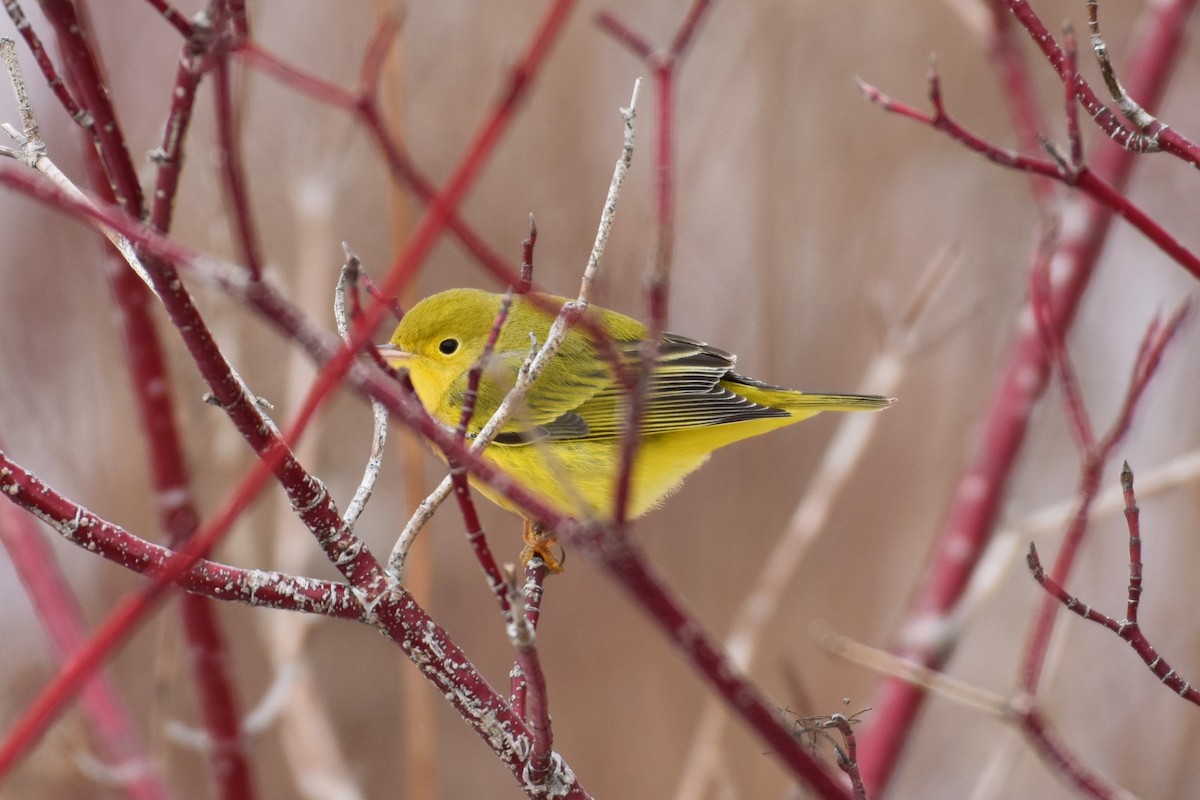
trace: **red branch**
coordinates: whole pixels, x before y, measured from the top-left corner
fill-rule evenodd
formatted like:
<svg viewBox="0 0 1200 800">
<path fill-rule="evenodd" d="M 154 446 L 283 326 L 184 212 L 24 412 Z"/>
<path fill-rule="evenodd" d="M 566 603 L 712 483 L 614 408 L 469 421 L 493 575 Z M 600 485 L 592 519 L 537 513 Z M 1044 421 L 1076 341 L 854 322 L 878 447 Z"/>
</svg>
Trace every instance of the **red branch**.
<svg viewBox="0 0 1200 800">
<path fill-rule="evenodd" d="M 1057 180 L 1078 190 L 1105 207 L 1107 213 L 1115 213 L 1136 228 L 1149 240 L 1195 277 L 1200 278 L 1200 259 L 1123 193 L 1124 174 L 1119 181 L 1108 181 L 1102 169 L 1023 155 L 992 144 L 959 125 L 944 109 L 940 91 L 940 81 L 936 68 L 931 67 L 929 78 L 929 95 L 934 111 L 928 114 L 885 95 L 876 87 L 860 82 L 860 87 L 867 99 L 888 111 L 920 122 L 945 133 L 955 140 L 1000 166 Z"/>
<path fill-rule="evenodd" d="M 521 589 L 517 587 L 515 571 L 510 571 L 506 585 L 508 596 L 507 624 L 509 637 L 515 648 L 515 662 L 511 673 L 513 710 L 526 720 L 533 737 L 533 745 L 528 770 L 528 778 L 531 784 L 542 785 L 550 773 L 554 756 L 553 749 L 553 734 L 549 709 L 547 684 L 536 645 L 536 626 L 547 568 L 543 559 L 535 554 L 527 564 L 525 586 Z M 524 606 L 527 598 L 536 605 L 532 612 Z"/>
<path fill-rule="evenodd" d="M 289 87 L 317 101 L 343 110 L 359 119 L 374 141 L 395 180 L 407 187 L 426 204 L 432 203 L 438 193 L 436 184 L 419 171 L 403 147 L 388 131 L 376 96 L 374 83 L 364 82 L 358 95 L 290 65 L 264 49 L 257 42 L 247 41 L 238 46 L 238 55 L 246 63 Z M 447 221 L 446 227 L 475 259 L 505 285 L 518 285 L 519 272 L 493 249 L 456 211 Z M 389 43 L 397 32 L 397 20 L 387 15 L 382 21 L 375 40 L 368 49 L 369 54 L 378 51 L 381 43 Z M 371 58 L 364 60 L 364 81 L 372 81 Z"/>
<path fill-rule="evenodd" d="M 1170 127 L 1156 121 L 1144 132 L 1126 126 L 1119 117 L 1104 105 L 1086 80 L 1069 64 L 1067 55 L 1026 0 L 999 0 L 1007 7 L 1047 58 L 1065 84 L 1074 86 L 1076 96 L 1096 125 L 1121 147 L 1132 152 L 1145 152 L 1160 150 L 1171 154 L 1200 169 L 1200 147 Z M 1179 51 L 1181 40 L 1187 29 L 1187 20 L 1195 6 L 1195 0 L 1175 0 L 1146 12 L 1157 17 L 1151 31 L 1140 45 L 1130 51 L 1145 58 L 1155 58 L 1160 51 L 1171 54 L 1167 59 L 1172 60 Z M 1156 106 L 1161 98 L 1161 87 L 1150 87 L 1143 91 L 1131 79 L 1131 96 L 1146 98 L 1143 103 L 1148 106 Z"/>
<path fill-rule="evenodd" d="M 59 493 L 0 450 L 0 490 L 10 502 L 28 511 L 52 527 L 68 541 L 135 573 L 153 577 L 162 575 L 176 554 L 168 548 L 139 537 L 85 509 Z M 309 578 L 297 583 L 292 576 L 276 572 L 238 568 L 201 558 L 174 579 L 180 588 L 218 600 L 242 602 L 252 606 L 317 614 L 342 619 L 361 620 L 364 613 L 346 584 Z"/>
<path fill-rule="evenodd" d="M 1127 795 L 1118 793 L 1104 778 L 1090 770 L 1064 743 L 1049 723 L 1037 709 L 1024 710 L 1014 709 L 1019 726 L 1038 754 L 1053 767 L 1055 774 L 1061 777 L 1086 797 L 1095 800 L 1116 800 Z"/>
<path fill-rule="evenodd" d="M 981 425 L 980 447 L 958 483 L 934 547 L 930 563 L 907 612 L 895 648 L 901 656 L 934 670 L 944 664 L 954 651 L 956 631 L 933 623 L 948 621 L 991 534 L 996 516 L 1028 427 L 1029 416 L 1046 383 L 1049 362 L 1038 331 L 1032 328 L 1016 332 L 1000 376 L 998 387 Z M 882 791 L 892 775 L 904 745 L 914 729 L 914 720 L 924 701 L 924 691 L 897 678 L 885 679 L 872 706 L 876 710 L 859 743 L 865 783 L 873 791 Z M 1130 93 L 1155 106 L 1163 93 L 1195 0 L 1177 0 L 1147 9 L 1148 17 L 1130 51 L 1135 54 L 1128 68 Z M 1054 328 L 1068 331 L 1112 221 L 1112 198 L 1104 205 L 1086 204 L 1081 226 L 1065 233 L 1052 257 L 1061 261 L 1062 277 L 1050 301 Z M 1087 173 L 1120 197 L 1133 166 L 1133 154 L 1110 141 L 1100 144 Z M 1025 4 L 1009 0 L 1009 7 Z"/>
<path fill-rule="evenodd" d="M 71 119 L 83 129 L 89 137 L 95 139 L 94 118 L 81 108 L 69 91 L 65 83 L 55 68 L 40 38 L 33 28 L 17 0 L 4 0 L 5 9 L 18 32 L 22 35 L 30 49 L 40 70 L 45 78 L 48 86 Z"/>
<path fill-rule="evenodd" d="M 548 569 L 543 559 L 535 555 L 526 566 L 525 583 L 522 590 L 525 618 L 531 630 L 536 632 L 540 616 L 544 585 Z M 526 718 L 526 701 L 529 688 L 519 661 L 514 666 L 510 676 L 510 687 L 511 693 L 510 704 L 518 716 Z"/>
<path fill-rule="evenodd" d="M 159 335 L 149 308 L 150 294 L 138 278 L 111 252 L 107 253 L 107 275 L 117 307 L 125 346 L 124 352 L 146 445 L 163 531 L 170 546 L 177 547 L 194 533 L 198 520 L 176 421 L 175 408 Z M 226 668 L 226 650 L 213 607 L 202 596 L 186 595 L 182 602 L 183 627 L 203 719 L 212 745 L 209 752 L 219 798 L 238 800 L 253 797 L 252 780 L 242 741 L 239 710 L 232 681 Z M 166 140 L 176 133 L 159 167 L 168 174 L 155 198 L 155 211 L 164 211 L 163 224 L 168 224 L 177 181 L 182 143 L 205 50 L 214 42 L 206 30 L 183 46 Z M 105 177 L 102 167 L 104 155 L 87 140 L 82 148 L 98 192 L 112 202 L 110 187 L 128 181 L 128 176 Z M 85 50 L 76 60 L 83 63 L 96 60 L 85 37 L 76 44 Z M 224 18 L 218 2 L 207 10 L 215 26 L 221 25 Z M 121 157 L 108 160 L 117 166 L 128 159 Z M 111 147 L 119 141 L 108 140 Z"/>
<path fill-rule="evenodd" d="M 1010 118 L 1016 131 L 1020 151 L 1033 152 L 1040 148 L 1040 139 L 1043 131 L 1048 130 L 1044 117 L 1038 105 L 1032 76 L 1017 39 L 1012 16 L 1002 4 L 1002 0 L 992 0 L 989 4 L 991 21 L 987 44 L 990 58 L 999 76 L 1002 96 L 1008 105 Z M 1036 201 L 1044 210 L 1053 201 L 1053 181 L 1031 172 L 1031 190 Z"/>
<path fill-rule="evenodd" d="M 596 18 L 597 24 L 633 52 L 654 75 L 657 91 L 657 143 L 655 151 L 657 244 L 655 262 L 648 290 L 648 330 L 640 352 L 635 384 L 630 396 L 621 442 L 620 463 L 612 513 L 618 535 L 624 533 L 646 400 L 661 333 L 665 329 L 668 304 L 670 270 L 675 232 L 674 222 L 675 188 L 674 162 L 675 150 L 674 120 L 675 108 L 674 93 L 677 71 L 711 5 L 711 0 L 695 0 L 665 53 L 656 51 L 647 40 L 609 12 L 600 12 Z"/>
<path fill-rule="evenodd" d="M 1060 586 L 1067 579 L 1086 532 L 1090 508 L 1099 490 L 1103 468 L 1128 431 L 1137 405 L 1159 365 L 1165 350 L 1180 328 L 1187 310 L 1185 305 L 1164 324 L 1153 319 L 1141 343 L 1123 401 L 1116 418 L 1104 436 L 1098 441 L 1086 440 L 1083 452 L 1077 505 L 1050 577 Z M 1031 695 L 1035 694 L 1047 653 L 1055 616 L 1055 605 L 1051 597 L 1045 597 L 1027 642 L 1021 670 L 1021 687 Z M 1075 425 L 1082 430 L 1090 431 L 1092 426 L 1079 398 L 1068 404 L 1068 415 L 1082 415 L 1085 419 Z M 1066 360 L 1065 350 L 1060 359 Z"/>
<path fill-rule="evenodd" d="M 237 244 L 241 259 L 255 281 L 261 277 L 263 260 L 244 171 L 240 146 L 239 120 L 234 108 L 231 83 L 233 66 L 227 54 L 220 54 L 215 72 L 216 123 L 218 138 L 217 156 L 219 161 L 228 203 L 230 221 L 234 229 L 234 240 Z"/>
<path fill-rule="evenodd" d="M 87 27 L 77 14 L 75 4 L 69 0 L 39 0 L 42 12 L 55 31 L 59 46 L 74 93 L 80 105 L 90 116 L 94 126 L 91 130 L 97 145 L 96 150 L 102 162 L 114 197 L 119 205 L 134 216 L 140 215 L 143 208 L 143 195 L 125 138 L 100 69 L 87 37 Z"/>
<path fill-rule="evenodd" d="M 1026 559 L 1033 578 L 1046 590 L 1050 602 L 1055 602 L 1083 618 L 1107 628 L 1128 644 L 1150 669 L 1154 676 L 1170 690 L 1189 702 L 1200 705 L 1200 692 L 1180 675 L 1158 652 L 1146 637 L 1137 617 L 1142 592 L 1143 566 L 1141 559 L 1141 545 L 1139 513 L 1133 488 L 1133 473 L 1126 462 L 1121 470 L 1121 482 L 1125 503 L 1125 512 L 1129 534 L 1130 575 L 1127 593 L 1127 614 L 1125 620 L 1118 620 L 1097 611 L 1065 591 L 1061 582 L 1047 575 L 1042 565 L 1035 546 L 1031 543 Z"/>
<path fill-rule="evenodd" d="M 794 776 L 804 781 L 816 795 L 822 798 L 850 798 L 849 794 L 795 738 L 774 707 L 748 682 L 711 636 L 704 631 L 660 577 L 651 570 L 649 563 L 630 540 L 601 534 L 568 542 L 579 547 L 592 557 L 599 559 L 608 573 L 653 620 L 720 697 L 729 705 L 786 766 Z"/>
<path fill-rule="evenodd" d="M 467 469 L 451 458 L 451 475 L 454 491 L 467 532 L 467 539 L 488 582 L 489 588 L 497 598 L 502 614 L 507 619 L 512 613 L 508 589 L 508 582 L 499 567 L 491 550 L 470 493 Z M 480 383 L 508 315 L 512 299 L 511 293 L 505 296 L 488 336 L 481 356 L 469 371 L 467 385 L 463 398 L 463 405 L 456 434 L 459 443 L 464 444 L 476 406 Z"/>
</svg>

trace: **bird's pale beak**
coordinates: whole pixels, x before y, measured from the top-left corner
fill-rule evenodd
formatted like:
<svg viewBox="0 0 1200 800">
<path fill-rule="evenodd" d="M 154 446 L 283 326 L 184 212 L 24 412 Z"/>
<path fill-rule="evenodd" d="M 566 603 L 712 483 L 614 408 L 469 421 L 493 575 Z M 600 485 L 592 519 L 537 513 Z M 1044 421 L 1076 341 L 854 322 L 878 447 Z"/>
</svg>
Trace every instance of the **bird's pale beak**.
<svg viewBox="0 0 1200 800">
<path fill-rule="evenodd" d="M 390 365 L 397 368 L 405 366 L 408 361 L 413 357 L 413 354 L 407 352 L 390 343 L 377 345 L 377 350 L 381 357 Z"/>
</svg>

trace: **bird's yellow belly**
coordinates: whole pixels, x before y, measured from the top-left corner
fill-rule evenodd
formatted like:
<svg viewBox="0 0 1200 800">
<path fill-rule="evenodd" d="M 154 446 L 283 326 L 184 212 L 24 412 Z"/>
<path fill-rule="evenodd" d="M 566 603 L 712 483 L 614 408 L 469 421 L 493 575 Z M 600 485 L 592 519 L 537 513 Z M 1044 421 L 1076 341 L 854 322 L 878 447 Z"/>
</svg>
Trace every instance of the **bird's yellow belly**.
<svg viewBox="0 0 1200 800">
<path fill-rule="evenodd" d="M 608 520 L 613 517 L 620 457 L 620 439 L 583 439 L 519 446 L 492 445 L 485 451 L 485 456 L 566 515 Z M 643 437 L 634 468 L 628 517 L 635 518 L 655 508 L 678 487 L 684 478 L 707 461 L 712 451 L 725 445 L 796 422 L 796 418 L 773 418 L 677 431 Z M 483 484 L 474 484 L 481 493 L 503 507 L 517 512 L 512 503 Z"/>
</svg>

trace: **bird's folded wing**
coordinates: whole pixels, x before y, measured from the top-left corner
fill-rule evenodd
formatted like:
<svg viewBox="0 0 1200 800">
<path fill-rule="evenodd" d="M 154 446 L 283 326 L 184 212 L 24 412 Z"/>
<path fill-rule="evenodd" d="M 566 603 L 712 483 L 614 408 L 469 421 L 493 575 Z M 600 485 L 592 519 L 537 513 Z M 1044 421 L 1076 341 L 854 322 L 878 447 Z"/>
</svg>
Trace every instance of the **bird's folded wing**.
<svg viewBox="0 0 1200 800">
<path fill-rule="evenodd" d="M 736 360 L 733 355 L 694 339 L 674 334 L 663 334 L 650 381 L 640 430 L 647 435 L 763 418 L 789 416 L 787 411 L 758 404 L 721 385 L 721 381 L 732 369 Z M 561 441 L 619 437 L 622 433 L 628 411 L 629 394 L 615 379 L 607 366 L 597 373 L 593 367 L 604 363 L 593 354 L 590 359 L 593 369 L 567 370 L 574 377 L 565 384 L 561 381 L 543 389 L 538 381 L 528 397 L 530 416 L 498 437 L 497 444 L 526 444 L 545 439 Z M 618 350 L 631 366 L 636 366 L 642 350 L 641 342 L 618 343 Z M 556 417 L 546 419 L 547 412 L 563 409 Z"/>
</svg>

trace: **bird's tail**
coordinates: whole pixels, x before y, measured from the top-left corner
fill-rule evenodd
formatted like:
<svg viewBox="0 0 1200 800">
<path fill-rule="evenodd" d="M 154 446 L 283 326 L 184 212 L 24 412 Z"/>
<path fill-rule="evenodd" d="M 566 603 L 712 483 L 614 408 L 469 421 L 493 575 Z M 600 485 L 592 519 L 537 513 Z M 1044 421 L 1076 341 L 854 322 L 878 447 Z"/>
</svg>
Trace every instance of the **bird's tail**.
<svg viewBox="0 0 1200 800">
<path fill-rule="evenodd" d="M 848 411 L 877 410 L 890 406 L 896 399 L 874 395 L 848 394 L 830 394 L 795 390 L 769 384 L 729 372 L 725 379 L 726 384 L 737 393 L 758 404 L 785 410 L 803 418 L 825 411 Z"/>
<path fill-rule="evenodd" d="M 788 410 L 815 413 L 819 411 L 849 411 L 876 410 L 888 407 L 895 402 L 895 398 L 872 395 L 846 394 L 830 394 L 788 391 L 785 396 L 780 398 L 779 406 Z"/>
</svg>

